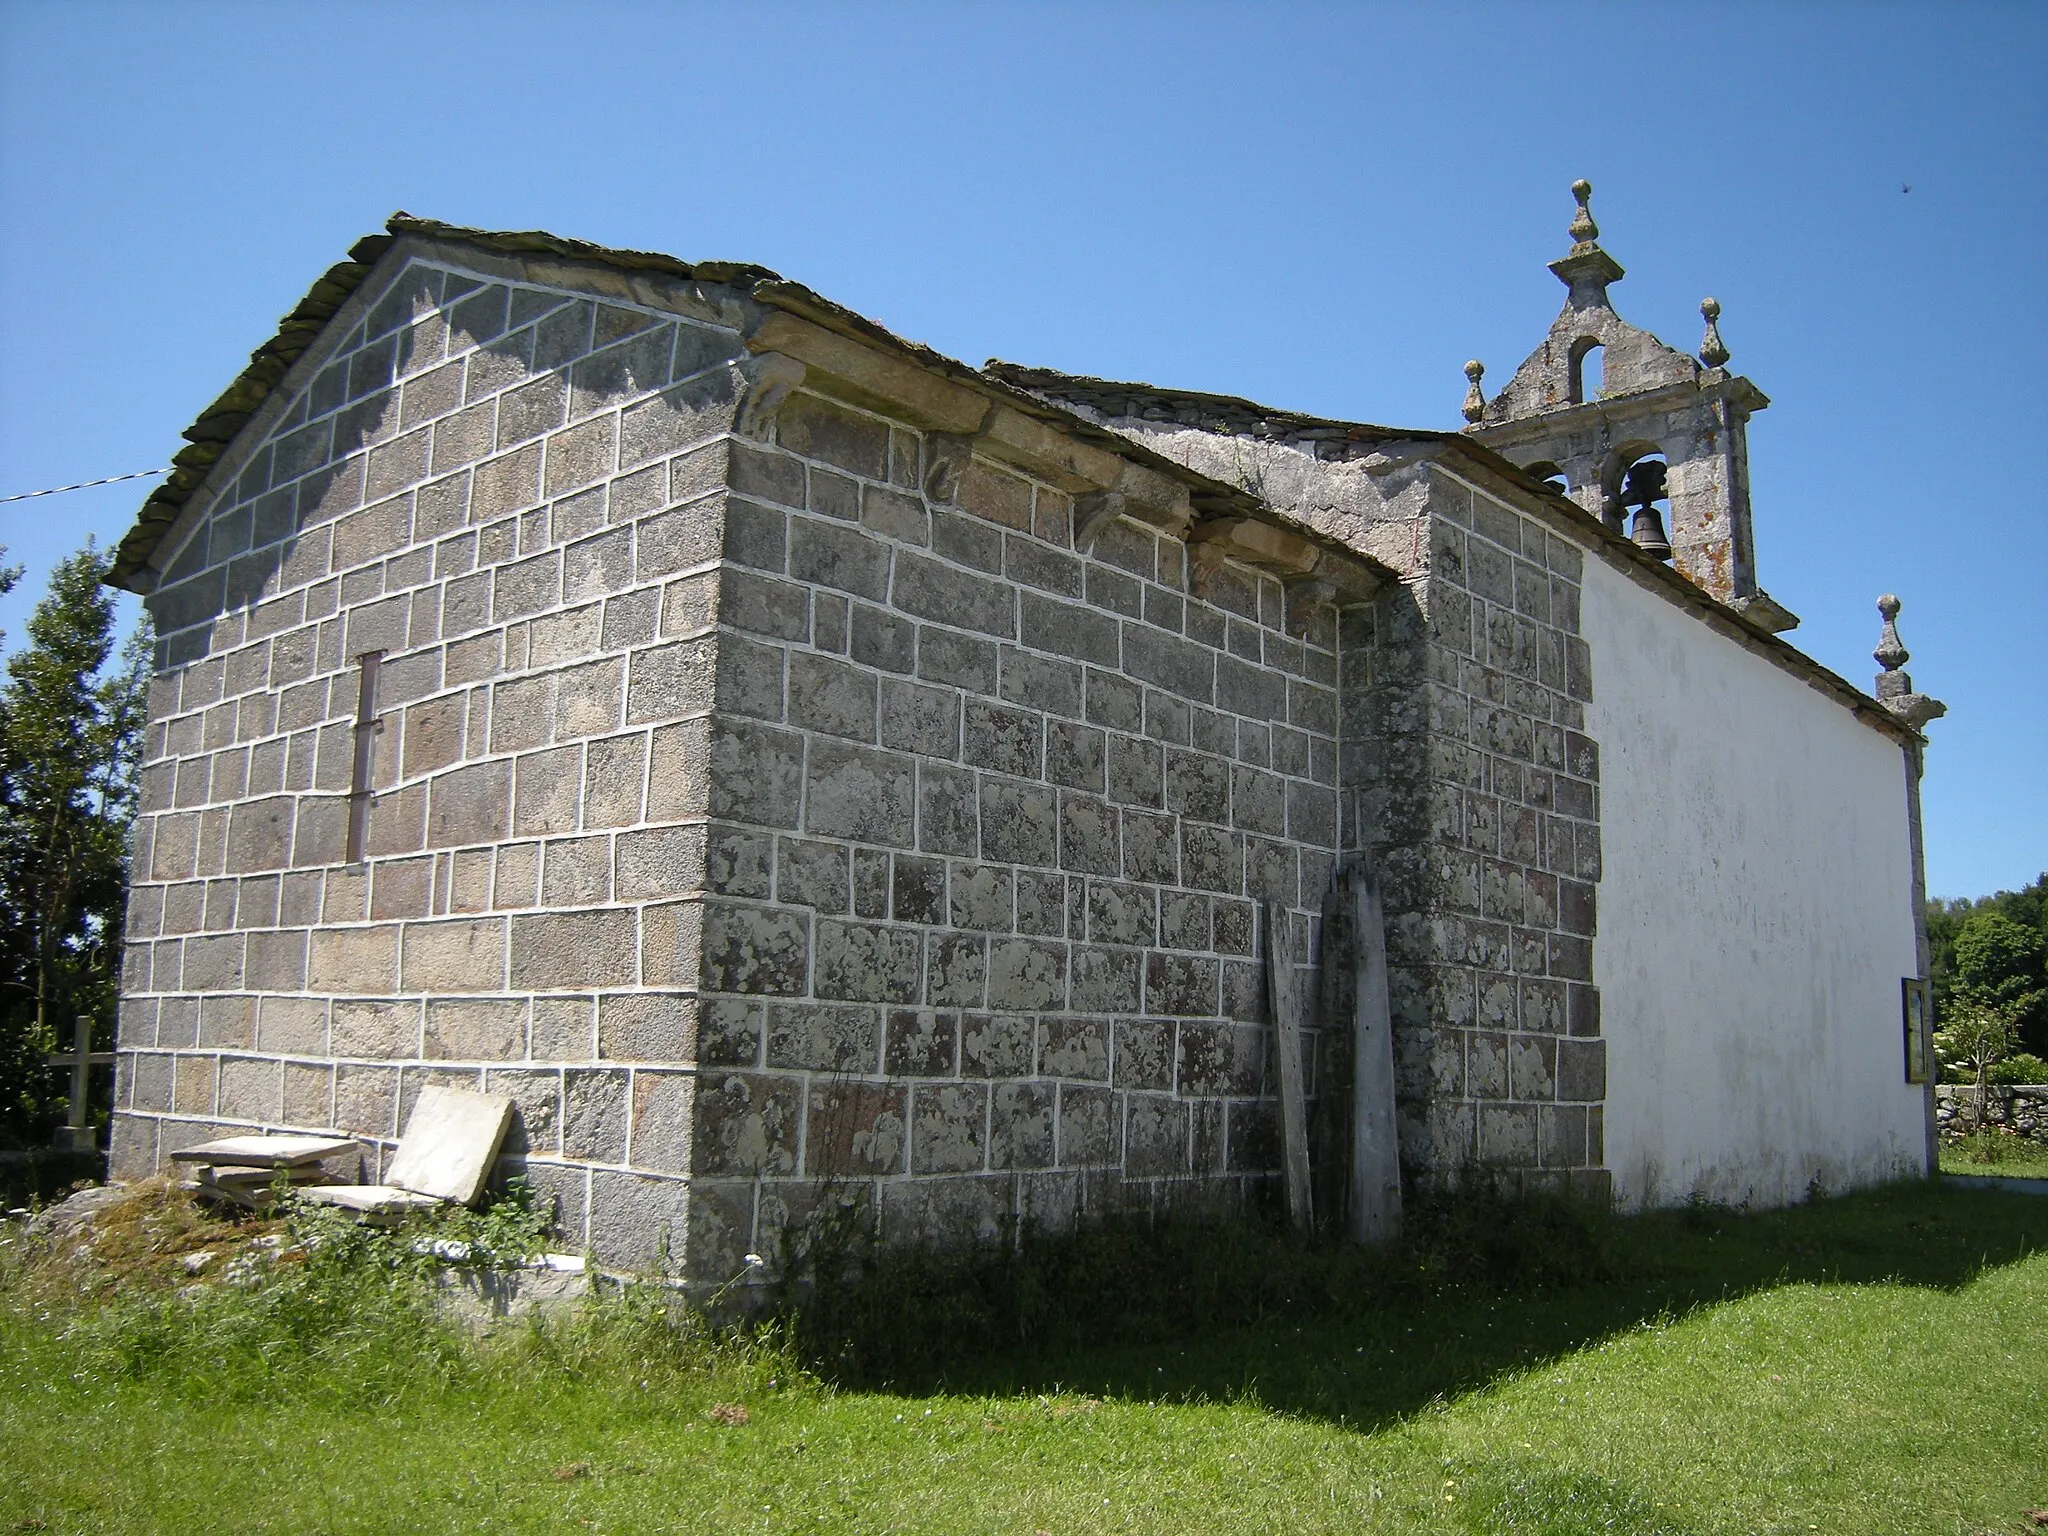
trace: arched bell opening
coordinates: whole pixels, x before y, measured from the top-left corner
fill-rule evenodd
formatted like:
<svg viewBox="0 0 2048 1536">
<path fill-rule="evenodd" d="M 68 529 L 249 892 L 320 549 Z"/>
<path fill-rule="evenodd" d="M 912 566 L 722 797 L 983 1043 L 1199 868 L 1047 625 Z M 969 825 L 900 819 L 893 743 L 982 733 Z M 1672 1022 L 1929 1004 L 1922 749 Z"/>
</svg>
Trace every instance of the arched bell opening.
<svg viewBox="0 0 2048 1536">
<path fill-rule="evenodd" d="M 1538 461 L 1524 466 L 1524 471 L 1533 478 L 1544 483 L 1561 495 L 1568 495 L 1569 488 L 1566 476 L 1559 466 L 1549 461 Z"/>
<path fill-rule="evenodd" d="M 1571 404 L 1580 404 L 1598 398 L 1604 385 L 1604 348 L 1598 338 L 1587 336 L 1574 341 L 1569 354 L 1568 373 L 1568 396 Z"/>
<path fill-rule="evenodd" d="M 1646 458 L 1665 459 L 1661 445 L 1650 439 L 1632 439 L 1616 444 L 1601 462 L 1598 481 L 1600 515 L 1609 527 L 1619 533 L 1627 533 L 1625 508 L 1622 499 L 1627 472 L 1636 463 Z"/>
<path fill-rule="evenodd" d="M 1632 514 L 1627 533 L 1637 546 L 1660 561 L 1670 562 L 1673 556 L 1664 516 L 1669 504 L 1669 463 L 1662 451 L 1634 452 L 1618 460 L 1614 494 L 1608 504 L 1614 511 L 1608 522 L 1619 530 L 1622 513 Z"/>
</svg>

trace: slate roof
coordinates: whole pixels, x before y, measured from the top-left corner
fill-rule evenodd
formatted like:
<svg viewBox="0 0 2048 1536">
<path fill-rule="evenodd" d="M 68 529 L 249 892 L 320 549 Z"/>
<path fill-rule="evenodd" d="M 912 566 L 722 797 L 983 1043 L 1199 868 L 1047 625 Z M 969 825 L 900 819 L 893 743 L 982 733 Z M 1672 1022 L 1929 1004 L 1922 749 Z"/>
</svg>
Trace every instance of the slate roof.
<svg viewBox="0 0 2048 1536">
<path fill-rule="evenodd" d="M 1275 409 L 1242 398 L 1068 374 L 991 359 L 983 368 L 985 374 L 1021 388 L 1113 416 L 1198 427 L 1212 433 L 1294 442 L 1337 442 L 1373 445 L 1397 441 L 1469 442 L 1462 434 L 1340 421 Z"/>
<path fill-rule="evenodd" d="M 1467 433 L 1343 421 L 1277 409 L 1238 397 L 1166 388 L 1140 382 L 1111 381 L 993 360 L 984 365 L 984 374 L 1030 393 L 1103 416 L 1193 427 L 1216 434 L 1256 438 L 1306 447 L 1322 458 L 1362 457 L 1394 443 L 1433 443 L 1531 492 L 1543 495 L 1574 511 L 1581 511 L 1551 482 L 1536 478 Z"/>
</svg>

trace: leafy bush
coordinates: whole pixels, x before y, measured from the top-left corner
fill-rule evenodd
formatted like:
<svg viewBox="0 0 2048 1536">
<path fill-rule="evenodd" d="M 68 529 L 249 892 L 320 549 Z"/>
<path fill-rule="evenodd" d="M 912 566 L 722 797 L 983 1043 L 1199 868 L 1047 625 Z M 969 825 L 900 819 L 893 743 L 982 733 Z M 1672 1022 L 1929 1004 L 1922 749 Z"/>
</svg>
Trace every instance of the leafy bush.
<svg viewBox="0 0 2048 1536">
<path fill-rule="evenodd" d="M 2038 1148 L 2012 1132 L 1995 1129 L 1988 1129 L 1963 1136 L 1954 1144 L 1962 1159 L 1970 1164 L 1995 1165 L 2017 1161 L 2030 1161 L 2039 1155 Z"/>
<path fill-rule="evenodd" d="M 1989 1082 L 2006 1085 L 2029 1085 L 2048 1084 L 2048 1061 L 2030 1053 L 2020 1052 L 2005 1058 L 1992 1066 L 1987 1073 Z"/>
</svg>

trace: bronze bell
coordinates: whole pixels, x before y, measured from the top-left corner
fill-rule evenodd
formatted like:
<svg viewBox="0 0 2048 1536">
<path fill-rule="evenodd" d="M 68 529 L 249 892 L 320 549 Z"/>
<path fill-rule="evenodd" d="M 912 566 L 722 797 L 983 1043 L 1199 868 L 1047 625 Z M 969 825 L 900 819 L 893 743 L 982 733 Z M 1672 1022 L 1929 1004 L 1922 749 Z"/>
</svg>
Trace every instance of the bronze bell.
<svg viewBox="0 0 2048 1536">
<path fill-rule="evenodd" d="M 1674 554 L 1655 503 L 1666 496 L 1666 465 L 1660 461 L 1647 459 L 1630 466 L 1626 474 L 1621 500 L 1625 506 L 1635 508 L 1630 537 L 1644 551 L 1660 561 L 1670 561 Z"/>
</svg>

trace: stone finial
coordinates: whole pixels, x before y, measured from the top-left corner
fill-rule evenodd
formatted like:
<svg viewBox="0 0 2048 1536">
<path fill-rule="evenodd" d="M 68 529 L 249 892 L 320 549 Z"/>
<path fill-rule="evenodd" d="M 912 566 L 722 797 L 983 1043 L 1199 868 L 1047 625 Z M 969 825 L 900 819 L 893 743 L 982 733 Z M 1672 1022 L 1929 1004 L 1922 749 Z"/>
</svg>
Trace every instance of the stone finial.
<svg viewBox="0 0 2048 1536">
<path fill-rule="evenodd" d="M 1590 249 L 1598 239 L 1599 229 L 1590 212 L 1589 203 L 1592 187 L 1590 182 L 1582 178 L 1572 183 L 1571 190 L 1578 206 L 1567 232 L 1574 242 L 1575 253 Z"/>
<path fill-rule="evenodd" d="M 1720 368 L 1726 364 L 1730 355 L 1718 331 L 1717 321 L 1721 312 L 1721 307 L 1716 299 L 1710 296 L 1701 301 L 1700 312 L 1707 323 L 1697 356 L 1707 368 Z"/>
<path fill-rule="evenodd" d="M 1877 607 L 1883 621 L 1880 641 L 1872 656 L 1886 673 L 1898 672 L 1911 657 L 1903 644 L 1896 628 L 1896 618 L 1902 607 L 1900 599 L 1894 594 L 1884 594 L 1877 599 Z"/>
<path fill-rule="evenodd" d="M 1897 632 L 1896 619 L 1902 605 L 1898 596 L 1887 593 L 1877 599 L 1877 608 L 1883 620 L 1881 637 L 1873 657 L 1883 669 L 1875 680 L 1875 695 L 1881 705 L 1899 719 L 1916 729 L 1946 714 L 1946 705 L 1939 700 L 1914 692 L 1911 677 L 1901 669 L 1910 658 Z"/>
<path fill-rule="evenodd" d="M 1590 212 L 1591 182 L 1581 179 L 1571 184 L 1577 207 L 1567 231 L 1574 243 L 1566 255 L 1549 264 L 1549 269 L 1572 290 L 1572 305 L 1581 308 L 1606 307 L 1605 286 L 1624 277 L 1624 268 L 1598 245 L 1599 229 Z"/>
<path fill-rule="evenodd" d="M 1480 360 L 1474 359 L 1465 363 L 1463 371 L 1470 384 L 1462 405 L 1463 418 L 1469 423 L 1478 423 L 1484 414 L 1486 402 L 1481 387 L 1481 380 L 1484 374 L 1484 365 Z"/>
</svg>

